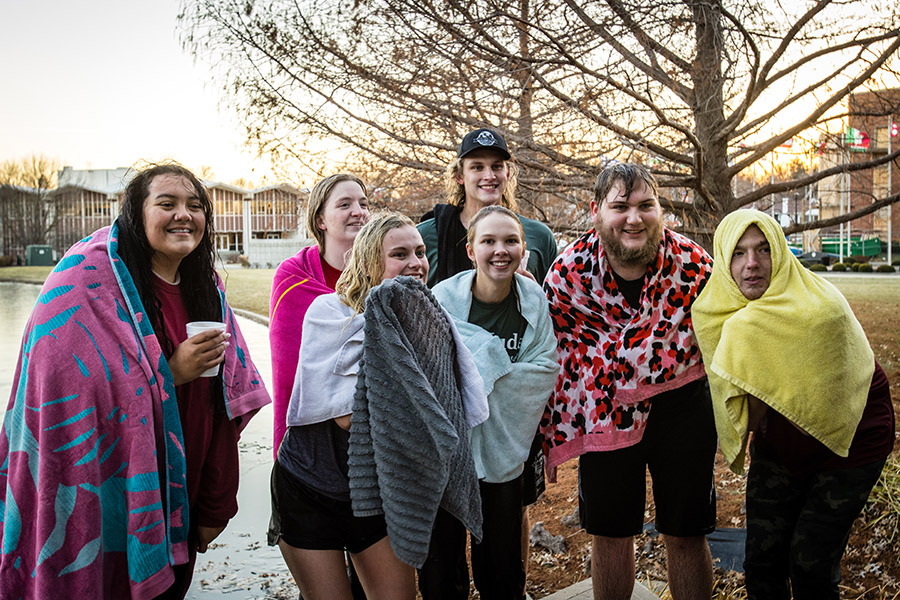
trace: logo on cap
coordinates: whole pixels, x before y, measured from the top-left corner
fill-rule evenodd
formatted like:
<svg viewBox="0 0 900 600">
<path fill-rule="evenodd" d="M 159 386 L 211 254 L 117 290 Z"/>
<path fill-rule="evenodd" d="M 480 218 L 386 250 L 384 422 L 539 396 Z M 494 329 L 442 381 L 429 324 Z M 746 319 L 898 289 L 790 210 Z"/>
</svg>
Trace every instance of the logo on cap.
<svg viewBox="0 0 900 600">
<path fill-rule="evenodd" d="M 497 140 L 491 132 L 487 131 L 482 131 L 477 137 L 474 141 L 482 146 L 492 146 L 497 144 Z"/>
</svg>

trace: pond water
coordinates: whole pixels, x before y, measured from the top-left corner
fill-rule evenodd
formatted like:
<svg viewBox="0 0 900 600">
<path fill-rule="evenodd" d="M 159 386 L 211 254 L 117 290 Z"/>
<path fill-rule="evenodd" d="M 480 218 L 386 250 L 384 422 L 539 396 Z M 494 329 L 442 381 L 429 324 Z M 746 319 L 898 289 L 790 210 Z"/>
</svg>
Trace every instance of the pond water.
<svg viewBox="0 0 900 600">
<path fill-rule="evenodd" d="M 240 449 L 241 472 L 238 499 L 239 511 L 206 554 L 198 556 L 192 587 L 186 598 L 196 600 L 210 600 L 223 597 L 236 600 L 297 598 L 297 590 L 277 548 L 267 547 L 265 535 L 270 512 L 269 495 L 269 475 L 272 463 L 272 409 L 268 405 L 254 417 L 242 434 Z M 0 283 L 0 419 L 5 412 L 19 355 L 21 339 L 27 320 L 39 294 L 40 286 L 27 284 Z M 238 318 L 241 330 L 247 341 L 251 357 L 271 390 L 271 365 L 267 327 L 243 318 Z"/>
</svg>

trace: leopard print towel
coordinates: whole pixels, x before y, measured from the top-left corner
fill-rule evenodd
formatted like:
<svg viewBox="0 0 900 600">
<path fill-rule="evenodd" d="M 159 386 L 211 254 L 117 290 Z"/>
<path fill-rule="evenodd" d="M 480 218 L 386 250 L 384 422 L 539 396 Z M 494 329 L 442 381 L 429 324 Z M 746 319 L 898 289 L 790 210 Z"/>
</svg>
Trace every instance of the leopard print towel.
<svg viewBox="0 0 900 600">
<path fill-rule="evenodd" d="M 558 345 L 558 357 L 561 368 L 555 391 L 543 415 L 540 426 L 548 459 L 546 464 L 548 481 L 555 481 L 557 466 L 588 451 L 605 451 L 630 446 L 640 441 L 649 414 L 651 397 L 703 377 L 705 373 L 693 331 L 690 309 L 712 271 L 712 259 L 697 243 L 665 228 L 656 262 L 648 268 L 638 310 L 629 306 L 618 287 L 597 234 L 592 229 L 570 245 L 555 261 L 544 283 Z"/>
</svg>

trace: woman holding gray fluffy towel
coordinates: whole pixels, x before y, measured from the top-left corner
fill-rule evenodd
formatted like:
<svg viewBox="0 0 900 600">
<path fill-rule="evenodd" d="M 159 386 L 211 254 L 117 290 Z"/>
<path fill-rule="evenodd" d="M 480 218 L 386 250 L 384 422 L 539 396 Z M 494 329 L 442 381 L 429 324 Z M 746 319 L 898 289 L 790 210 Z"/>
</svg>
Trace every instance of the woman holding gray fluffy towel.
<svg viewBox="0 0 900 600">
<path fill-rule="evenodd" d="M 319 296 L 310 305 L 303 322 L 299 364 L 287 413 L 288 426 L 273 473 L 272 504 L 281 524 L 280 548 L 305 600 L 352 598 L 345 566 L 344 551 L 348 551 L 369 600 L 394 598 L 411 600 L 415 595 L 414 570 L 399 560 L 391 549 L 383 514 L 356 518 L 351 511 L 348 459 L 350 416 L 363 347 L 363 304 L 370 289 L 384 280 L 403 274 L 424 281 L 429 270 L 423 242 L 411 221 L 399 215 L 389 214 L 371 220 L 358 234 L 351 257 L 336 286 L 337 293 Z"/>
</svg>

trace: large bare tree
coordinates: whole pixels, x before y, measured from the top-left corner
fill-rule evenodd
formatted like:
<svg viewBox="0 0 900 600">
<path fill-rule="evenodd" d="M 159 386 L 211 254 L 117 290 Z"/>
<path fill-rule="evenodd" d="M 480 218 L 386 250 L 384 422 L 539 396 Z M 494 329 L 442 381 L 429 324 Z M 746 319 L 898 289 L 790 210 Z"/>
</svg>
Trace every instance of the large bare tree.
<svg viewBox="0 0 900 600">
<path fill-rule="evenodd" d="M 184 44 L 195 56 L 210 63 L 230 105 L 245 119 L 249 140 L 262 151 L 319 165 L 314 150 L 319 139 L 341 144 L 348 157 L 382 175 L 381 186 L 405 197 L 428 196 L 464 132 L 486 124 L 505 132 L 521 167 L 520 194 L 526 211 L 560 228 L 582 226 L 585 200 L 598 169 L 609 159 L 637 161 L 650 165 L 663 181 L 665 205 L 679 216 L 685 230 L 708 245 L 712 226 L 725 214 L 775 194 L 802 188 L 841 171 L 870 169 L 898 158 L 900 150 L 873 160 L 869 157 L 736 192 L 735 179 L 744 171 L 771 160 L 771 153 L 790 139 L 813 146 L 825 131 L 837 132 L 848 115 L 849 94 L 896 82 L 900 17 L 890 2 L 864 0 L 781 2 L 774 0 L 375 0 L 186 0 L 180 18 Z M 857 212 L 870 212 L 899 199 L 895 196 L 879 199 Z M 817 228 L 815 221 L 794 228 Z"/>
</svg>

